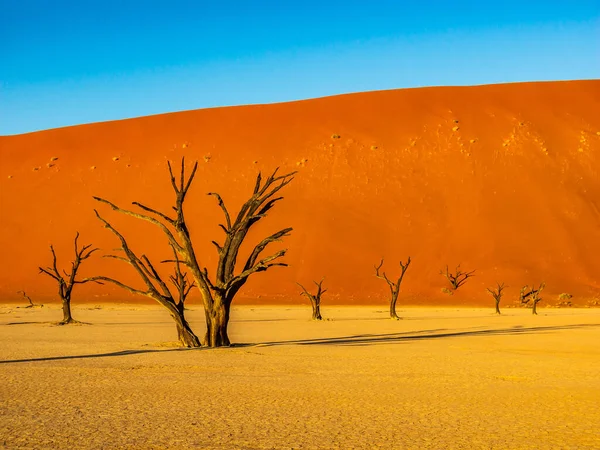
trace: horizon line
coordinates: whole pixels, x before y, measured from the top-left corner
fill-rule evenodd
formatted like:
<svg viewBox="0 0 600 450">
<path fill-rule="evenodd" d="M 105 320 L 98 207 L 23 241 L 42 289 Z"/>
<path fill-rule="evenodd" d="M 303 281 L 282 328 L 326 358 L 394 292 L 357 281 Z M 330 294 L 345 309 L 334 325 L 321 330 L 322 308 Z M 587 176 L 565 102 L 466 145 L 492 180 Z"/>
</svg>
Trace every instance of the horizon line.
<svg viewBox="0 0 600 450">
<path fill-rule="evenodd" d="M 76 127 L 148 118 L 172 114 L 177 114 L 203 110 L 250 107 L 259 106 L 281 105 L 333 98 L 353 95 L 375 93 L 405 90 L 432 89 L 455 88 L 473 88 L 489 86 L 497 86 L 523 84 L 562 83 L 600 81 L 600 78 L 585 78 L 581 79 L 563 79 L 541 80 L 514 81 L 471 84 L 433 85 L 402 87 L 369 90 L 365 91 L 354 91 L 304 98 L 269 102 L 230 104 L 210 106 L 188 109 L 167 111 L 144 115 L 123 117 L 114 119 L 77 123 L 56 127 L 37 129 L 21 133 L 7 134 L 0 134 L 0 138 L 5 137 L 13 137 L 31 134 Z"/>
</svg>

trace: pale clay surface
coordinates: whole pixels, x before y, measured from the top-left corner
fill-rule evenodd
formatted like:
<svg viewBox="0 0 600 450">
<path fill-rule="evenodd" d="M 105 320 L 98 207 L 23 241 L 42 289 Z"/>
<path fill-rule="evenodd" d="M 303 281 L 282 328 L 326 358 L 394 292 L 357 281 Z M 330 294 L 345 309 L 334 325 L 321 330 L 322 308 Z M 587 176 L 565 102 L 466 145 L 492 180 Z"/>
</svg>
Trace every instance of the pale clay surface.
<svg viewBox="0 0 600 450">
<path fill-rule="evenodd" d="M 320 323 L 310 322 L 310 307 L 234 307 L 230 329 L 231 342 L 249 344 L 226 349 L 179 350 L 172 345 L 176 328 L 166 312 L 157 307 L 133 305 L 74 306 L 74 317 L 92 324 L 61 327 L 39 322 L 60 320 L 61 314 L 56 305 L 39 309 L 22 309 L 4 305 L 0 307 L 0 448 L 183 448 L 248 449 L 312 448 L 469 449 L 600 449 L 600 309 L 542 309 L 536 318 L 526 309 L 506 309 L 501 317 L 494 316 L 492 308 L 399 308 L 403 321 L 388 320 L 384 307 L 323 307 L 323 316 L 332 320 Z M 203 313 L 195 304 L 187 315 L 197 334 L 202 332 Z"/>
</svg>

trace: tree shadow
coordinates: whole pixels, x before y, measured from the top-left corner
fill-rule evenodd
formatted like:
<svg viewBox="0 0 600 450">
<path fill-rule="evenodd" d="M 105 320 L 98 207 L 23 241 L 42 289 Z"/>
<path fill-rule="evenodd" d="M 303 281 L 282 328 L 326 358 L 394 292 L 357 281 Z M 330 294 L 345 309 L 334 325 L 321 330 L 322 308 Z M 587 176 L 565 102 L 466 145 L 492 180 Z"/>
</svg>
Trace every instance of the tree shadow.
<svg viewBox="0 0 600 450">
<path fill-rule="evenodd" d="M 365 334 L 331 338 L 298 340 L 276 341 L 260 343 L 241 343 L 233 344 L 228 348 L 239 348 L 296 345 L 333 345 L 362 346 L 408 342 L 422 340 L 426 340 L 472 336 L 512 335 L 542 333 L 572 329 L 600 327 L 600 324 L 575 324 L 573 325 L 537 327 L 529 327 L 517 326 L 501 329 L 474 329 L 462 331 L 451 332 L 446 329 L 437 329 L 399 333 L 377 334 Z M 207 347 L 191 348 L 180 347 L 167 349 L 148 349 L 126 350 L 103 353 L 65 356 L 61 356 L 21 359 L 9 360 L 0 360 L 0 364 L 36 362 L 123 356 L 148 353 L 179 352 L 206 350 L 222 350 L 222 347 L 213 349 Z"/>
<path fill-rule="evenodd" d="M 178 348 L 158 349 L 146 349 L 126 350 L 111 352 L 91 354 L 47 357 L 21 359 L 9 360 L 0 360 L 0 364 L 19 363 L 33 362 L 54 361 L 95 358 L 110 357 L 127 356 L 139 354 L 152 353 L 175 352 L 197 351 L 202 350 L 209 350 L 208 347 L 189 348 L 183 347 L 176 347 Z M 256 346 L 253 344 L 238 343 L 240 344 L 231 344 L 228 348 L 242 348 Z"/>
<path fill-rule="evenodd" d="M 131 355 L 149 353 L 171 352 L 178 351 L 188 351 L 199 350 L 203 348 L 173 348 L 171 349 L 150 349 L 128 350 L 94 354 L 46 357 L 9 360 L 0 360 L 0 364 L 33 362 L 69 360 L 74 359 L 83 359 L 105 357 L 127 356 Z"/>
<path fill-rule="evenodd" d="M 426 330 L 422 331 L 397 333 L 379 334 L 368 334 L 348 336 L 336 338 L 278 341 L 259 343 L 255 346 L 299 345 L 348 345 L 352 346 L 397 343 L 424 340 L 470 336 L 516 335 L 523 334 L 544 333 L 561 330 L 591 327 L 600 327 L 600 324 L 574 324 L 576 325 L 533 327 L 527 327 L 517 326 L 509 328 L 497 329 L 480 329 L 451 332 L 445 329 Z"/>
<path fill-rule="evenodd" d="M 89 325 L 93 325 L 92 323 L 80 321 L 76 321 L 65 323 L 58 321 L 24 321 L 22 322 L 9 322 L 3 325 L 6 326 L 25 325 L 38 325 L 63 326 L 72 326 Z"/>
</svg>

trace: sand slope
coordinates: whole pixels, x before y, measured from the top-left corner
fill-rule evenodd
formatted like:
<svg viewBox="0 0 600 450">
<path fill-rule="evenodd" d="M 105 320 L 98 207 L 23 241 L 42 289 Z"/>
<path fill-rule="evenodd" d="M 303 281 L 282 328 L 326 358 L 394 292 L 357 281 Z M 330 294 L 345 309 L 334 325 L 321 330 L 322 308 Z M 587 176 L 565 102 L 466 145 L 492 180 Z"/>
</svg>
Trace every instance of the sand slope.
<svg viewBox="0 0 600 450">
<path fill-rule="evenodd" d="M 230 337 L 242 347 L 187 350 L 164 345 L 175 338 L 175 326 L 165 310 L 143 306 L 88 310 L 77 306 L 73 314 L 92 325 L 58 327 L 38 322 L 60 318 L 59 309 L 19 310 L 0 306 L 0 430 L 0 448 L 164 449 L 376 449 L 600 449 L 600 386 L 599 309 L 547 310 L 535 318 L 526 310 L 510 310 L 497 318 L 491 309 L 409 308 L 401 310 L 404 321 L 387 320 L 385 310 L 371 307 L 324 307 L 323 314 L 332 321 L 311 323 L 309 307 L 234 307 Z M 198 333 L 202 330 L 203 314 L 198 307 L 187 314 Z"/>
<path fill-rule="evenodd" d="M 166 160 L 199 159 L 200 169 L 187 204 L 188 220 L 204 265 L 214 267 L 216 253 L 209 241 L 224 238 L 218 226 L 221 211 L 206 192 L 219 191 L 233 212 L 251 189 L 257 170 L 298 170 L 297 178 L 284 193 L 286 197 L 249 237 L 253 242 L 282 227 L 294 226 L 293 236 L 286 240 L 289 266 L 256 276 L 239 294 L 250 301 L 296 301 L 298 290 L 294 283 L 327 277 L 330 303 L 384 303 L 388 288 L 373 276 L 373 265 L 384 255 L 389 276 L 397 272 L 399 258 L 414 258 L 404 283 L 402 301 L 477 304 L 489 302 L 485 287 L 502 280 L 509 284 L 507 301 L 514 301 L 522 284 L 547 281 L 546 297 L 552 304 L 562 291 L 575 295 L 573 301 L 582 304 L 600 292 L 600 114 L 600 80 L 414 89 L 354 94 L 292 103 L 200 110 L 66 128 L 0 138 L 0 249 L 0 299 L 14 301 L 20 288 L 42 302 L 54 296 L 55 285 L 37 274 L 37 265 L 51 263 L 47 245 L 53 241 L 65 268 L 76 229 L 82 233 L 82 242 L 91 242 L 108 252 L 117 245 L 112 235 L 102 228 L 92 213 L 94 206 L 130 237 L 130 245 L 154 258 L 169 256 L 164 239 L 147 224 L 117 216 L 92 200 L 92 195 L 100 195 L 124 206 L 135 199 L 168 212 L 173 198 L 166 170 Z M 439 291 L 446 285 L 438 270 L 460 263 L 467 269 L 477 269 L 476 276 L 451 298 Z M 128 267 L 100 258 L 86 266 L 82 274 L 119 274 L 125 281 L 136 282 Z M 127 295 L 113 287 L 83 286 L 79 300 L 131 300 Z"/>
</svg>

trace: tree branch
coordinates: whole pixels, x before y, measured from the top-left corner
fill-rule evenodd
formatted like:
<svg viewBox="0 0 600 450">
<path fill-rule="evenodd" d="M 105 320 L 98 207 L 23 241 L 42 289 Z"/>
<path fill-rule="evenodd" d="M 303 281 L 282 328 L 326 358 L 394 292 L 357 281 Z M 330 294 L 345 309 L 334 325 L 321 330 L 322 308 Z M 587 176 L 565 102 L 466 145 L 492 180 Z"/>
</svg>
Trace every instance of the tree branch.
<svg viewBox="0 0 600 450">
<path fill-rule="evenodd" d="M 156 215 L 160 217 L 170 224 L 173 225 L 176 221 L 168 216 L 158 211 L 148 207 L 138 202 L 132 202 L 132 206 L 133 205 L 137 206 L 143 210 L 151 213 Z"/>
<path fill-rule="evenodd" d="M 218 202 L 219 207 L 221 208 L 224 214 L 226 221 L 227 226 L 225 230 L 227 234 L 231 228 L 231 221 L 229 213 L 226 207 L 222 198 L 219 194 L 214 192 L 211 192 L 207 194 L 207 195 L 216 197 Z"/>
<path fill-rule="evenodd" d="M 152 217 L 127 210 L 121 208 L 114 204 L 109 201 L 99 197 L 92 197 L 97 201 L 104 203 L 108 205 L 114 210 L 126 215 L 142 220 L 149 222 L 160 228 L 164 232 L 168 239 L 170 243 L 178 249 L 178 251 L 182 251 L 183 249 L 181 245 L 177 241 L 174 236 L 168 228 L 162 223 L 156 219 Z"/>
</svg>

